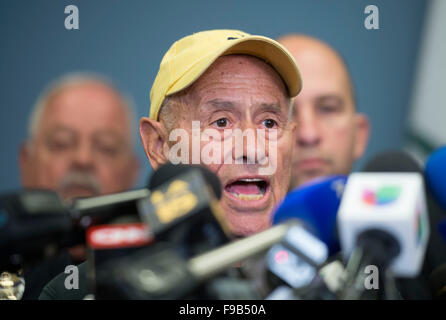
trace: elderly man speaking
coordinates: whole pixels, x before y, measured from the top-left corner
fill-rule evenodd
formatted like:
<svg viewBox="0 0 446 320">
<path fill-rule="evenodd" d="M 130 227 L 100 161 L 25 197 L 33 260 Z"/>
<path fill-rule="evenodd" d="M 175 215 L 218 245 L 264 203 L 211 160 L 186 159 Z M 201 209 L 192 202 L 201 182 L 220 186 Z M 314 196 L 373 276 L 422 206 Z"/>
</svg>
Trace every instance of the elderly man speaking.
<svg viewBox="0 0 446 320">
<path fill-rule="evenodd" d="M 146 154 L 154 170 L 167 161 L 175 163 L 204 164 L 220 178 L 224 192 L 220 203 L 229 226 L 235 235 L 244 236 L 266 229 L 270 226 L 270 215 L 273 209 L 286 194 L 291 174 L 292 146 L 296 127 L 291 118 L 291 99 L 298 94 L 302 86 L 299 71 L 293 58 L 285 48 L 274 40 L 261 36 L 255 36 L 236 30 L 212 30 L 197 33 L 180 39 L 171 46 L 161 62 L 160 68 L 151 90 L 150 116 L 140 119 L 140 134 Z"/>
<path fill-rule="evenodd" d="M 165 162 L 193 164 L 201 163 L 218 175 L 224 188 L 221 205 L 231 231 L 237 236 L 245 236 L 270 227 L 270 214 L 287 192 L 291 174 L 291 161 L 295 125 L 291 118 L 292 105 L 291 98 L 297 95 L 301 88 L 300 75 L 294 60 L 285 48 L 273 40 L 262 36 L 253 36 L 237 30 L 214 30 L 201 32 L 186 37 L 174 43 L 162 60 L 158 74 L 152 86 L 150 117 L 143 117 L 140 121 L 140 133 L 146 154 L 155 171 Z M 40 299 L 82 299 L 87 293 L 85 267 L 85 262 L 79 268 L 79 291 L 64 289 L 65 274 L 61 274 L 52 280 L 43 290 Z M 251 143 L 243 144 L 243 139 L 249 140 L 251 134 Z M 237 138 L 237 132 L 241 133 L 241 140 Z"/>
</svg>

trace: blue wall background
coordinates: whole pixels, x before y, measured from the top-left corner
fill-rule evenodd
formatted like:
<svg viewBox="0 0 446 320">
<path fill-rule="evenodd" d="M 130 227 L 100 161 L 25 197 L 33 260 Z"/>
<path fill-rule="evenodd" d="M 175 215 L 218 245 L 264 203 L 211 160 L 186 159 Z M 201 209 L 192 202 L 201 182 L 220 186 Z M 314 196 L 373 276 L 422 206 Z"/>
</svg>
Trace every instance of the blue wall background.
<svg viewBox="0 0 446 320">
<path fill-rule="evenodd" d="M 360 0 L 312 0 L 234 1 L 191 0 L 187 1 L 97 0 L 63 1 L 47 0 L 32 1 L 18 0 L 2 0 L 0 4 L 0 104 L 0 191 L 19 188 L 18 151 L 19 144 L 26 139 L 26 128 L 30 109 L 39 93 L 49 81 L 71 71 L 91 71 L 100 73 L 112 78 L 120 89 L 132 96 L 136 104 L 137 118 L 148 114 L 150 88 L 163 54 L 174 41 L 183 36 L 206 29 L 233 28 L 274 38 L 290 32 L 306 33 L 325 40 L 341 52 L 349 64 L 355 84 L 360 109 L 370 117 L 372 125 L 372 136 L 365 156 L 355 167 L 360 168 L 371 155 L 388 148 L 397 148 L 402 146 L 415 61 L 420 38 L 420 33 L 427 1 L 419 0 L 366 1 Z M 69 31 L 64 28 L 64 7 L 73 3 L 79 7 L 80 30 Z M 366 30 L 364 26 L 364 9 L 369 3 L 379 7 L 380 30 Z M 139 185 L 143 184 L 152 171 L 138 140 L 138 152 L 144 165 Z"/>
</svg>

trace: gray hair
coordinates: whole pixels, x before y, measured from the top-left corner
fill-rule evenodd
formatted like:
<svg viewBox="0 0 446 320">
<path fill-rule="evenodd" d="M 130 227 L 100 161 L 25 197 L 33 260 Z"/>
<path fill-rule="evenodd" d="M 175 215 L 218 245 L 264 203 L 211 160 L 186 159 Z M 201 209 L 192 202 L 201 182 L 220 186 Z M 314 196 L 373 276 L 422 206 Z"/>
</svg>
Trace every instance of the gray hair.
<svg viewBox="0 0 446 320">
<path fill-rule="evenodd" d="M 66 88 L 72 86 L 89 83 L 102 84 L 114 90 L 122 100 L 124 109 L 128 117 L 129 125 L 129 132 L 133 147 L 135 147 L 136 141 L 136 135 L 134 131 L 136 121 L 134 109 L 133 99 L 129 96 L 120 92 L 112 83 L 112 81 L 104 76 L 96 74 L 83 72 L 81 73 L 70 73 L 63 76 L 50 83 L 43 91 L 38 98 L 31 111 L 28 124 L 28 142 L 32 140 L 35 136 L 43 115 L 45 108 L 46 108 L 51 97 Z"/>
<path fill-rule="evenodd" d="M 168 96 L 167 96 L 162 103 L 159 114 L 159 120 L 163 122 L 168 132 L 170 132 L 173 128 L 175 124 L 176 119 L 175 118 L 175 114 L 172 110 L 172 98 Z"/>
</svg>

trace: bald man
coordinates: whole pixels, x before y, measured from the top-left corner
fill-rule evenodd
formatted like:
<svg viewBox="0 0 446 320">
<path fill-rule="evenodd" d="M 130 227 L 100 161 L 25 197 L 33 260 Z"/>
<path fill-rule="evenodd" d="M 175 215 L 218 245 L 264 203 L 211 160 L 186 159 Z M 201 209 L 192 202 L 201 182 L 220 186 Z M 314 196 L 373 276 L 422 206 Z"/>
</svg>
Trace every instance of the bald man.
<svg viewBox="0 0 446 320">
<path fill-rule="evenodd" d="M 335 174 L 348 174 L 352 169 L 354 162 L 363 155 L 368 141 L 369 133 L 369 122 L 365 115 L 358 113 L 356 108 L 352 81 L 344 61 L 336 51 L 327 44 L 315 38 L 303 35 L 291 34 L 279 38 L 278 42 L 285 46 L 294 57 L 299 67 L 303 81 L 303 87 L 301 92 L 294 100 L 293 117 L 297 124 L 297 133 L 293 152 L 292 176 L 290 188 L 294 188 L 314 178 Z"/>
<path fill-rule="evenodd" d="M 32 110 L 29 122 L 29 136 L 26 142 L 22 144 L 19 155 L 21 178 L 24 187 L 34 189 L 46 189 L 54 191 L 67 203 L 78 197 L 88 197 L 124 191 L 134 186 L 139 173 L 139 160 L 133 150 L 134 130 L 130 105 L 122 95 L 107 81 L 96 75 L 82 74 L 69 74 L 50 85 L 42 94 Z M 37 299 L 44 285 L 55 276 L 64 270 L 67 265 L 82 262 L 85 258 L 84 246 L 77 246 L 51 260 L 46 261 L 30 270 L 25 270 L 25 278 L 26 284 L 23 299 Z"/>
<path fill-rule="evenodd" d="M 293 166 L 291 183 L 290 187 L 294 188 L 314 178 L 335 174 L 349 174 L 355 161 L 363 155 L 369 138 L 369 123 L 365 115 L 358 113 L 355 103 L 354 90 L 352 80 L 344 61 L 338 53 L 327 44 L 319 40 L 308 36 L 292 34 L 281 37 L 277 40 L 287 48 L 296 60 L 303 80 L 303 87 L 301 93 L 294 99 L 294 118 L 297 123 L 297 133 L 293 158 Z M 430 273 L 429 269 L 425 266 L 422 273 L 415 279 L 397 279 L 397 287 L 403 298 L 408 299 L 429 299 L 430 295 L 427 283 L 427 278 Z"/>
<path fill-rule="evenodd" d="M 139 161 L 133 150 L 133 141 L 134 131 L 130 106 L 121 94 L 104 80 L 96 76 L 72 74 L 58 80 L 46 90 L 38 100 L 31 114 L 29 125 L 29 137 L 20 150 L 20 168 L 23 187 L 54 190 L 67 202 L 77 197 L 86 197 L 123 191 L 132 187 L 139 173 Z"/>
</svg>

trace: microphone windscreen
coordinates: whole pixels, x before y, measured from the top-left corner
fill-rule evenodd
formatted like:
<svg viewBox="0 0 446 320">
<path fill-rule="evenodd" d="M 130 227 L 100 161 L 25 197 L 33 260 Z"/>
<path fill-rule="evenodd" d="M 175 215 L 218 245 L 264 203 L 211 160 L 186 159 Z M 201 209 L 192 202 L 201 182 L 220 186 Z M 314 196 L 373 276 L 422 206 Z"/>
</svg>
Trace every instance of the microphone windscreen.
<svg viewBox="0 0 446 320">
<path fill-rule="evenodd" d="M 222 193 L 222 188 L 220 180 L 216 175 L 206 168 L 202 166 L 198 165 L 191 165 L 177 164 L 175 165 L 169 162 L 168 162 L 155 171 L 150 180 L 148 188 L 152 191 L 160 186 L 166 182 L 172 179 L 193 169 L 197 169 L 201 171 L 201 173 L 206 181 L 211 187 L 216 197 L 220 200 Z"/>
<path fill-rule="evenodd" d="M 446 219 L 444 220 L 443 221 L 439 223 L 439 228 L 438 228 L 441 235 L 445 243 L 446 243 Z"/>
<path fill-rule="evenodd" d="M 418 163 L 411 155 L 403 151 L 394 150 L 390 151 L 382 152 L 372 158 L 366 165 L 363 170 L 363 172 L 415 172 L 422 173 L 422 168 Z"/>
<path fill-rule="evenodd" d="M 273 224 L 277 224 L 289 219 L 295 218 L 303 222 L 306 226 L 315 236 L 326 244 L 331 254 L 336 253 L 339 249 L 339 245 L 336 226 L 337 213 L 339 208 L 343 190 L 348 177 L 342 176 L 328 176 L 300 186 L 289 193 L 278 207 L 274 213 L 272 219 Z"/>
<path fill-rule="evenodd" d="M 425 174 L 426 182 L 429 189 L 438 203 L 442 209 L 446 211 L 446 146 L 437 150 L 431 154 L 428 158 L 426 163 Z"/>
</svg>

